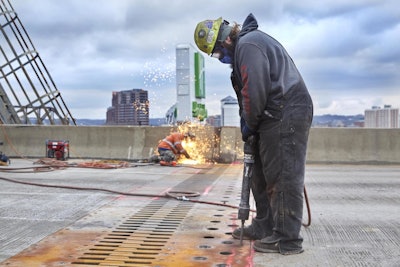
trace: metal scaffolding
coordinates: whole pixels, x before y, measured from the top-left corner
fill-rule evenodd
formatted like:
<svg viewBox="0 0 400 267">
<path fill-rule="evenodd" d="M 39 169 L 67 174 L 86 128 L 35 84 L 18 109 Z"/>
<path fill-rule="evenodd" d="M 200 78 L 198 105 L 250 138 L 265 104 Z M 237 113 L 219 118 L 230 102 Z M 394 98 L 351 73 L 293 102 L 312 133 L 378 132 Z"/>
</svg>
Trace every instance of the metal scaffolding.
<svg viewBox="0 0 400 267">
<path fill-rule="evenodd" d="M 27 124 L 50 125 L 76 125 L 75 119 L 73 118 L 53 80 L 35 48 L 23 25 L 19 19 L 9 0 L 0 0 L 0 123 L 5 124 Z"/>
</svg>

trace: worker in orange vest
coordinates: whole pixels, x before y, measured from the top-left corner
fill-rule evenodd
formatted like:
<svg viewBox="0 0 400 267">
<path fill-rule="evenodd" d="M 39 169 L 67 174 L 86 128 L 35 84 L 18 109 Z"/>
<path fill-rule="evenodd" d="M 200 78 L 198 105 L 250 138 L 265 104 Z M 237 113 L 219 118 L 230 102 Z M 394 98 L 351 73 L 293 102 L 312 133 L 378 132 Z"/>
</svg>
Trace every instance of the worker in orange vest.
<svg viewBox="0 0 400 267">
<path fill-rule="evenodd" d="M 191 138 L 192 140 L 196 136 L 192 133 L 188 132 L 184 134 L 179 132 L 174 132 L 169 135 L 162 140 L 158 145 L 158 151 L 160 155 L 160 165 L 165 166 L 176 166 L 176 161 L 178 156 L 183 155 L 189 160 L 190 156 L 187 151 L 183 147 L 181 142 L 187 138 Z"/>
</svg>

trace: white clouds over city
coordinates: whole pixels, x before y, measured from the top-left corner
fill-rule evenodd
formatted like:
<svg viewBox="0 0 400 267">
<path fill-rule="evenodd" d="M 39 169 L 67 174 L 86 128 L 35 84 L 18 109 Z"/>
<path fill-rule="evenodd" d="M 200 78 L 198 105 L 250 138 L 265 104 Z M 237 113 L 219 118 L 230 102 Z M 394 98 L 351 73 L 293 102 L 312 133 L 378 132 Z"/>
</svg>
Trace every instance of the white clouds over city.
<svg viewBox="0 0 400 267">
<path fill-rule="evenodd" d="M 193 31 L 198 22 L 205 19 L 215 19 L 221 16 L 228 21 L 242 23 L 249 13 L 253 13 L 259 22 L 259 28 L 276 38 L 286 47 L 304 77 L 315 104 L 315 114 L 320 115 L 329 113 L 343 115 L 360 114 L 373 105 L 389 104 L 400 108 L 400 7 L 395 0 L 321 1 L 257 1 L 253 0 L 237 2 L 227 1 L 207 1 L 200 4 L 190 1 L 179 0 L 175 1 L 149 0 L 145 1 L 125 0 L 112 1 L 98 0 L 10 0 L 73 115 L 77 118 L 105 119 L 107 109 L 111 104 L 111 92 L 136 88 L 142 88 L 149 91 L 151 117 L 162 117 L 175 100 L 175 46 L 180 43 L 194 44 Z M 210 115 L 218 114 L 220 99 L 235 94 L 230 86 L 229 67 L 207 57 L 206 64 L 207 107 Z"/>
</svg>

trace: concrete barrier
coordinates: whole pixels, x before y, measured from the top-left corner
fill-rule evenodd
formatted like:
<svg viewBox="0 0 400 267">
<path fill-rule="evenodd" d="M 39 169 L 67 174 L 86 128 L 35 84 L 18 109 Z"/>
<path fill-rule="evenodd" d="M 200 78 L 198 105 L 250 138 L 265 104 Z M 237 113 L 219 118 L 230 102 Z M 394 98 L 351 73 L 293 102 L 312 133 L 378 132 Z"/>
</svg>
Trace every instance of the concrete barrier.
<svg viewBox="0 0 400 267">
<path fill-rule="evenodd" d="M 307 162 L 338 163 L 353 163 L 400 164 L 400 129 L 363 128 L 312 128 L 310 133 Z"/>
<path fill-rule="evenodd" d="M 0 150 L 11 158 L 19 157 L 36 158 L 46 157 L 46 140 L 68 140 L 70 145 L 70 158 L 96 159 L 145 160 L 155 153 L 158 142 L 176 128 L 170 127 L 130 126 L 45 126 L 13 125 L 1 125 L 0 139 L 3 143 Z M 400 129 L 333 128 L 312 128 L 310 134 L 307 161 L 311 163 L 359 163 L 396 164 L 400 163 Z M 198 143 L 194 150 L 202 154 L 205 159 L 225 163 L 241 160 L 243 156 L 243 145 L 239 128 L 235 127 L 219 127 L 199 126 L 190 128 L 197 136 Z"/>
</svg>

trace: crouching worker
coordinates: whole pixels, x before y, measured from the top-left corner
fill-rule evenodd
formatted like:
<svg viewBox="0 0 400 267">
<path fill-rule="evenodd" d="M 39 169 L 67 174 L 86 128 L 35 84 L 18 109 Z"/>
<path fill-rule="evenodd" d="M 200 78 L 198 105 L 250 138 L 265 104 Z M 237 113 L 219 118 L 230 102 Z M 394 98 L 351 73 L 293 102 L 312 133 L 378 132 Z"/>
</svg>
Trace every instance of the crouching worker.
<svg viewBox="0 0 400 267">
<path fill-rule="evenodd" d="M 190 156 L 186 150 L 182 147 L 182 141 L 187 138 L 191 138 L 191 139 L 195 137 L 195 135 L 189 132 L 184 134 L 183 133 L 175 132 L 166 137 L 161 141 L 158 146 L 158 151 L 160 155 L 160 165 L 165 166 L 176 166 L 176 162 L 178 157 L 183 154 L 189 160 Z"/>
</svg>

